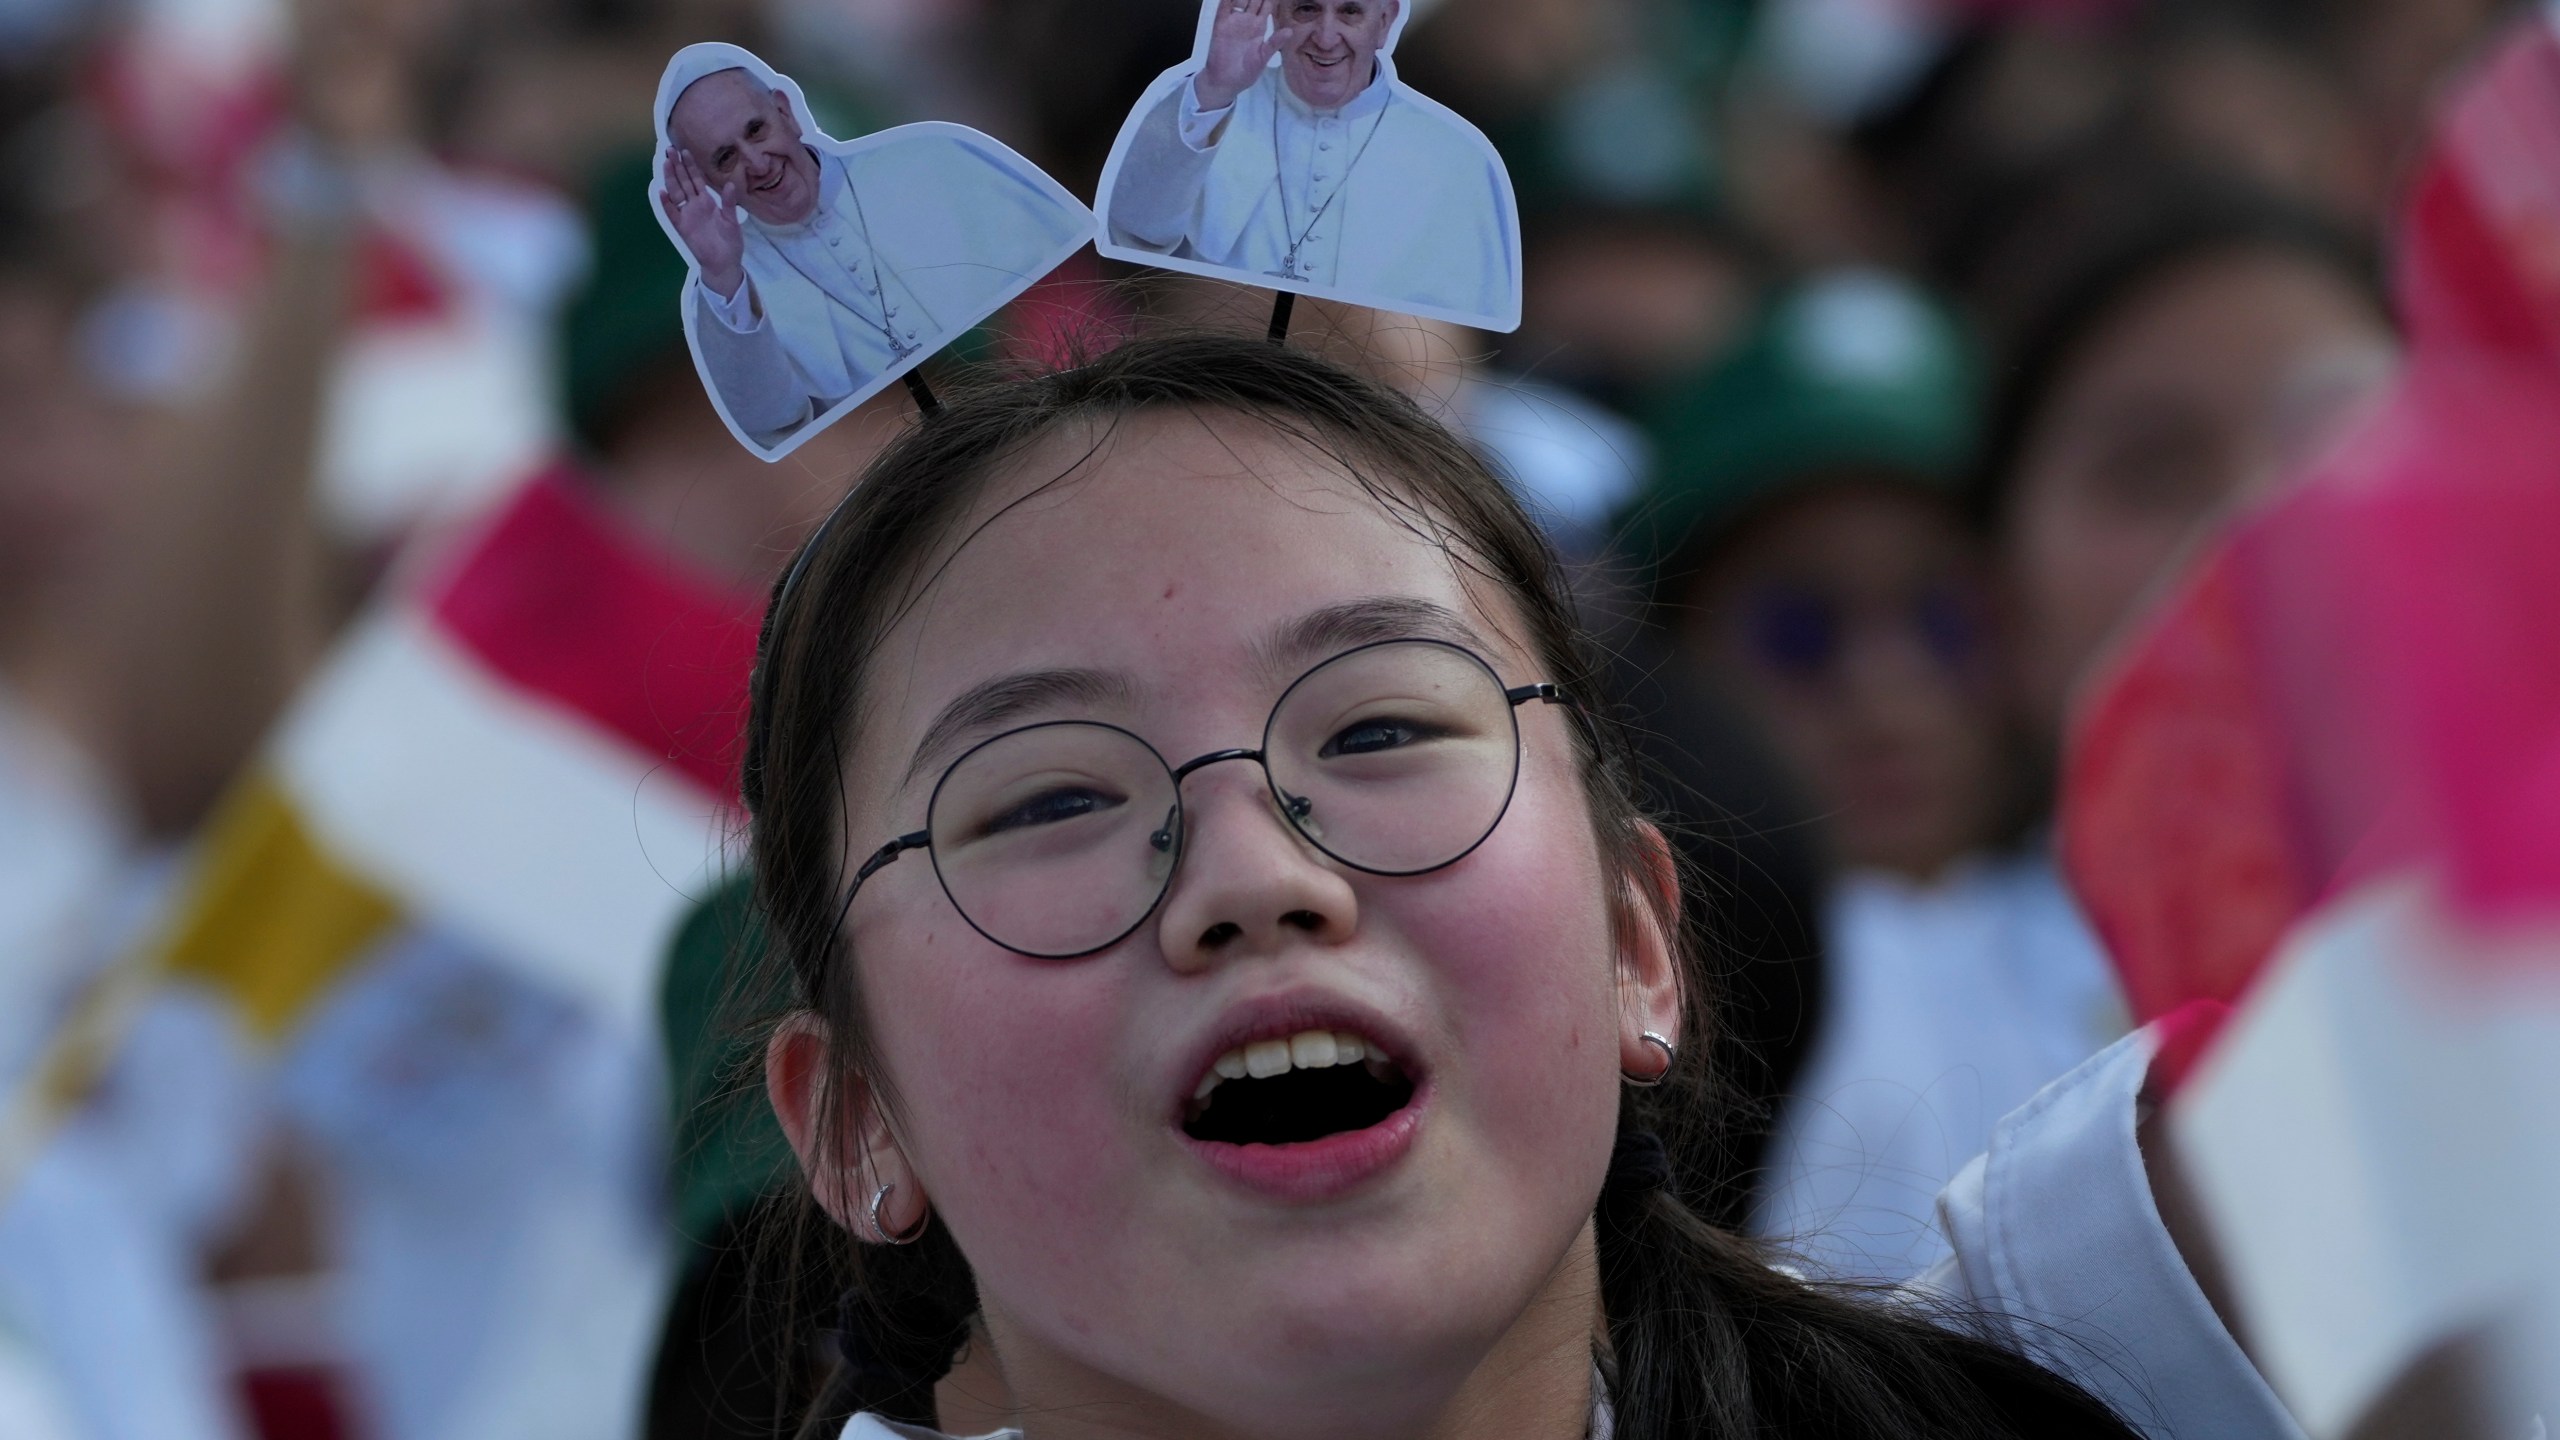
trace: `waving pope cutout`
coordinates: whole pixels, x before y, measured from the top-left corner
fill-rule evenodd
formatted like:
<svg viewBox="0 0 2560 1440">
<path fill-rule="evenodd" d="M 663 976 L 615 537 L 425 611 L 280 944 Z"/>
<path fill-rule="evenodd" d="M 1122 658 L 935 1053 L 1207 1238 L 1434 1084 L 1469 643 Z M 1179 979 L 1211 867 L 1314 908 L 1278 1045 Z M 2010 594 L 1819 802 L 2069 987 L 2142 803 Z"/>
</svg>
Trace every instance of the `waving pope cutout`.
<svg viewBox="0 0 2560 1440">
<path fill-rule="evenodd" d="M 991 314 L 1093 237 L 1092 214 L 1032 163 L 980 132 L 947 123 L 910 124 L 844 144 L 813 128 L 800 88 L 744 49 L 726 44 L 695 44 L 676 53 L 663 75 L 655 104 L 662 170 L 653 191 L 663 225 L 694 268 L 683 292 L 684 321 L 699 371 L 724 420 L 743 443 L 768 461 L 778 457 Z"/>
<path fill-rule="evenodd" d="M 1519 230 L 1509 178 L 1491 144 L 1471 124 L 1397 80 L 1389 57 L 1404 17 L 1400 0 L 1210 0 L 1192 61 L 1159 77 L 1124 124 L 1102 178 L 1103 254 L 1505 332 L 1517 327 L 1520 303 Z"/>
</svg>

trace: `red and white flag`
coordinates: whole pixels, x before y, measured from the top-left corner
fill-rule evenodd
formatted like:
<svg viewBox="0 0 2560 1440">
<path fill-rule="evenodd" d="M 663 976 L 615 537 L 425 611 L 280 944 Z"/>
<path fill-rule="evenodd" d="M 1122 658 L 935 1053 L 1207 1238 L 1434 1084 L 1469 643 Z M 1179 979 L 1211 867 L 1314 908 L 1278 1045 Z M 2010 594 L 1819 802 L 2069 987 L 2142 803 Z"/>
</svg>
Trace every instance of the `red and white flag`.
<svg viewBox="0 0 2560 1440">
<path fill-rule="evenodd" d="M 2524 23 L 2453 99 L 2409 205 L 2396 280 L 2409 357 L 2393 392 L 2291 490 L 2201 555 L 2083 712 L 2067 766 L 2062 832 L 2069 871 L 2145 1020 L 2203 999 L 2232 1006 L 2222 1030 L 2176 1075 L 2170 1126 L 2228 1268 L 2244 1342 L 2313 1435 L 2343 1435 L 2424 1363 L 2493 1414 L 2560 1416 L 2560 1094 L 2560 29 L 2547 11 Z"/>
</svg>

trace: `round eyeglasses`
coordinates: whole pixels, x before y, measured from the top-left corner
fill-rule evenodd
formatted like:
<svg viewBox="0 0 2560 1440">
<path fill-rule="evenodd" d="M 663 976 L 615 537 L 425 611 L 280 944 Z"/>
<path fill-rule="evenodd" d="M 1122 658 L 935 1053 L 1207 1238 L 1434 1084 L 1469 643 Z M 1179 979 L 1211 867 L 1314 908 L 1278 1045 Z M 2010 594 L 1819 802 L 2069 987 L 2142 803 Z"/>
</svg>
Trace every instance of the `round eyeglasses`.
<svg viewBox="0 0 2560 1440">
<path fill-rule="evenodd" d="M 969 925 L 995 944 L 1036 959 L 1073 959 L 1107 949 L 1138 929 L 1166 895 L 1185 843 L 1181 781 L 1202 768 L 1231 760 L 1259 763 L 1281 817 L 1317 851 L 1354 870 L 1382 876 L 1413 876 L 1455 864 L 1488 838 L 1508 808 L 1521 759 L 1516 707 L 1531 700 L 1564 703 L 1564 692 L 1549 682 L 1507 688 L 1485 661 L 1464 647 L 1436 640 L 1401 639 L 1362 644 L 1314 667 L 1284 690 L 1266 721 L 1261 748 L 1215 750 L 1176 766 L 1130 730 L 1099 721 L 1053 720 L 1012 729 L 975 745 L 950 764 L 928 799 L 926 827 L 883 844 L 856 870 L 844 907 L 869 877 L 910 849 L 928 849 L 945 895 Z"/>
</svg>

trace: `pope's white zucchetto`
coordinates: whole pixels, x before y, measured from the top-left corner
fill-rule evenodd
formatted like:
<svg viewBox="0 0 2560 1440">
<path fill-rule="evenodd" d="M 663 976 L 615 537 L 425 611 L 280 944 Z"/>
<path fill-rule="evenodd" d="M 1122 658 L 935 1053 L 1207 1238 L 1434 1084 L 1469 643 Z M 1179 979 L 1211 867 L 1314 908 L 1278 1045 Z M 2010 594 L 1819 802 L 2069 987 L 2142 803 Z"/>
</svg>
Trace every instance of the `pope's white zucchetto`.
<svg viewBox="0 0 2560 1440">
<path fill-rule="evenodd" d="M 679 97 L 696 81 L 726 70 L 743 69 L 766 90 L 781 89 L 796 94 L 796 87 L 750 52 L 738 46 L 719 42 L 689 44 L 674 54 L 662 75 L 653 108 L 657 134 L 661 143 L 673 143 L 670 129 L 671 113 Z M 805 113 L 798 117 L 804 125 L 808 123 Z"/>
</svg>

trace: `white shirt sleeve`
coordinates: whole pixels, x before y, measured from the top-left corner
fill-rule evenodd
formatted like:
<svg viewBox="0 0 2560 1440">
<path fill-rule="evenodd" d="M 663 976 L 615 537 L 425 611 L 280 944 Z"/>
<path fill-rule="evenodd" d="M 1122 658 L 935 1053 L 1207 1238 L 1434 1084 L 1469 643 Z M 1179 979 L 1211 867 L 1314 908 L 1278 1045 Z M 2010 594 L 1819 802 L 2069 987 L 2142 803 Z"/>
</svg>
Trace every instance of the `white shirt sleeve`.
<svg viewBox="0 0 2560 1440">
<path fill-rule="evenodd" d="M 1983 1313 L 2025 1351 L 2103 1399 L 2136 1429 L 2175 1440 L 2302 1440 L 2303 1433 L 2212 1310 L 2158 1215 L 2136 1136 L 2137 1103 L 2157 1044 L 2152 1030 L 2125 1037 L 2052 1084 L 1995 1126 L 1989 1148 L 1953 1180 L 1939 1198 L 1939 1219 L 1953 1252 L 1911 1286 Z"/>
<path fill-rule="evenodd" d="M 723 301 L 698 282 L 688 288 L 700 313 L 692 329 L 699 348 L 703 378 L 725 403 L 730 418 L 760 446 L 774 446 L 824 408 L 810 393 L 811 386 L 798 372 L 776 327 L 760 317 L 751 317 L 752 328 L 738 328 L 721 309 Z M 740 286 L 740 298 L 751 294 L 752 283 Z"/>
<path fill-rule="evenodd" d="M 1177 131 L 1184 144 L 1194 152 L 1205 152 L 1212 148 L 1212 139 L 1217 129 L 1233 112 L 1234 102 L 1214 111 L 1204 111 L 1199 105 L 1195 76 L 1184 83 L 1181 92 Z"/>
<path fill-rule="evenodd" d="M 734 295 L 723 297 L 712 291 L 706 283 L 699 286 L 705 309 L 731 331 L 742 334 L 751 333 L 761 328 L 764 323 L 754 304 L 754 287 L 752 279 L 743 279 Z"/>
<path fill-rule="evenodd" d="M 963 1440 L 925 1427 L 890 1421 L 866 1412 L 854 1414 L 838 1440 Z M 978 1437 L 974 1440 L 1021 1440 L 1021 1431 L 1009 1428 Z"/>
<path fill-rule="evenodd" d="M 1233 105 L 1207 118 L 1202 143 L 1195 143 L 1186 131 L 1200 115 L 1188 80 L 1172 93 L 1156 100 L 1135 128 L 1110 191 L 1101 201 L 1112 243 L 1158 254 L 1181 254 L 1194 239 L 1205 186 L 1217 153 L 1214 147 L 1204 148 L 1206 134 L 1235 109 Z"/>
</svg>

